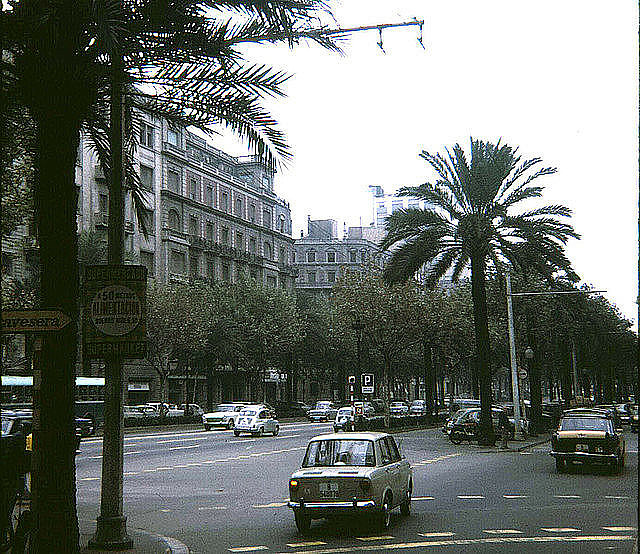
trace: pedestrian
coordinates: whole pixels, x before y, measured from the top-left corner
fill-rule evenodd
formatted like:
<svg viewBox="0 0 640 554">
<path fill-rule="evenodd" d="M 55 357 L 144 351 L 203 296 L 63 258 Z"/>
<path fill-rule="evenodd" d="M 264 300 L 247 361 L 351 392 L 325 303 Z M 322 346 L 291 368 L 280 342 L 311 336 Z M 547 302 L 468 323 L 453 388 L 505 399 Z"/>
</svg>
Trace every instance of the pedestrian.
<svg viewBox="0 0 640 554">
<path fill-rule="evenodd" d="M 506 450 L 509 448 L 507 443 L 509 431 L 509 420 L 506 411 L 502 410 L 499 415 L 498 425 L 500 430 L 501 436 L 501 449 Z"/>
</svg>

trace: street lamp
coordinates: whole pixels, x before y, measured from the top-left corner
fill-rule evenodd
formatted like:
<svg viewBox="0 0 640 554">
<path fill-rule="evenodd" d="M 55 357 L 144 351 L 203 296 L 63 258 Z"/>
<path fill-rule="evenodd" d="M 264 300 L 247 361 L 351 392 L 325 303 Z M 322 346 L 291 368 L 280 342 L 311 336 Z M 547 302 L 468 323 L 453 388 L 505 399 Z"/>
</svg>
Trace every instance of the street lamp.
<svg viewBox="0 0 640 554">
<path fill-rule="evenodd" d="M 539 419 L 537 413 L 533 413 L 538 410 L 537 399 L 534 400 L 534 393 L 537 394 L 537 386 L 539 389 L 539 383 L 534 383 L 534 379 L 532 367 L 534 355 L 533 349 L 528 345 L 524 353 L 529 381 L 530 411 L 529 434 L 533 436 L 537 436 Z M 523 406 L 523 413 L 527 413 Z"/>
<path fill-rule="evenodd" d="M 356 332 L 357 344 L 357 380 L 360 381 L 362 369 L 361 364 L 361 346 L 362 332 L 364 328 L 364 324 L 360 318 L 356 313 L 352 313 L 354 319 L 350 327 Z"/>
</svg>

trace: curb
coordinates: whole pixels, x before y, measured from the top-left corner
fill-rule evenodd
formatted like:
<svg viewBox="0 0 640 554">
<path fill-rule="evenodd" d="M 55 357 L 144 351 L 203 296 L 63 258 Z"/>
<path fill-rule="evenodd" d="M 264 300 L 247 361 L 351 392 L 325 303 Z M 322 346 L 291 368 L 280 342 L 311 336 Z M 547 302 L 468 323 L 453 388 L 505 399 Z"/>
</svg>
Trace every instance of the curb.
<svg viewBox="0 0 640 554">
<path fill-rule="evenodd" d="M 547 439 L 542 439 L 523 446 L 516 449 L 517 452 L 521 452 L 529 448 L 543 444 L 544 444 L 550 441 L 550 438 L 545 438 Z"/>
<path fill-rule="evenodd" d="M 129 529 L 129 536 L 134 539 L 134 544 L 133 548 L 122 551 L 127 553 L 154 554 L 190 554 L 189 547 L 177 539 L 150 532 L 142 529 Z M 108 550 L 94 549 L 89 548 L 86 543 L 91 534 L 80 531 L 80 552 L 88 554 L 99 554 L 106 553 Z"/>
</svg>

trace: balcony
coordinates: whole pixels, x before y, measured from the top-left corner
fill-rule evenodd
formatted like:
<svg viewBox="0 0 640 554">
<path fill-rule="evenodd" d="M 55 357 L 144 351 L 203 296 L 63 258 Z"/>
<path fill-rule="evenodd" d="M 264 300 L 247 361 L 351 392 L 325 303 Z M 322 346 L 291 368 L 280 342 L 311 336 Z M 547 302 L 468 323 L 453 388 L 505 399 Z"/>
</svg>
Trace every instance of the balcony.
<svg viewBox="0 0 640 554">
<path fill-rule="evenodd" d="M 197 236 L 191 235 L 189 238 L 191 248 L 200 250 L 211 253 L 218 256 L 225 257 L 238 261 L 258 265 L 263 265 L 264 259 L 256 255 L 256 254 L 244 251 L 231 246 L 225 245 Z"/>
<path fill-rule="evenodd" d="M 162 229 L 162 240 L 173 240 L 185 244 L 187 244 L 189 240 L 189 234 L 185 233 L 166 227 Z"/>
<path fill-rule="evenodd" d="M 292 277 L 297 278 L 299 274 L 299 272 L 298 268 L 292 265 L 284 263 L 280 263 L 278 264 L 279 268 L 279 272 L 288 275 Z"/>
</svg>

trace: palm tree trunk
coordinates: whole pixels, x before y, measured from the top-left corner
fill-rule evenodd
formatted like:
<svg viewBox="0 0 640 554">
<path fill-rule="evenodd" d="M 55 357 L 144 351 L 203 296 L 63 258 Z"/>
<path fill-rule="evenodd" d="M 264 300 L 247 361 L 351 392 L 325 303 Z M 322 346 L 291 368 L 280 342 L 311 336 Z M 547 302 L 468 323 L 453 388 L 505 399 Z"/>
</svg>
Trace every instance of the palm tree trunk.
<svg viewBox="0 0 640 554">
<path fill-rule="evenodd" d="M 35 552 L 47 552 L 53 544 L 59 552 L 77 553 L 79 536 L 76 510 L 74 401 L 75 397 L 75 363 L 77 355 L 77 334 L 79 282 L 78 277 L 77 258 L 75 164 L 79 138 L 78 128 L 71 118 L 38 118 L 39 174 L 35 194 L 40 245 L 41 273 L 41 308 L 61 308 L 73 321 L 59 333 L 43 335 L 42 345 L 41 382 L 34 395 L 34 468 L 33 475 L 35 531 L 34 542 Z"/>
<path fill-rule="evenodd" d="M 486 302 L 485 279 L 485 256 L 475 252 L 471 257 L 471 268 L 472 296 L 474 312 L 474 324 L 478 378 L 481 406 L 479 430 L 479 444 L 484 445 L 495 445 L 495 437 L 492 422 L 491 413 L 492 403 L 490 346 Z"/>
<path fill-rule="evenodd" d="M 427 414 L 431 417 L 434 412 L 434 406 L 433 381 L 432 350 L 430 345 L 425 341 L 423 341 L 424 376 L 425 388 L 425 402 Z"/>
</svg>

